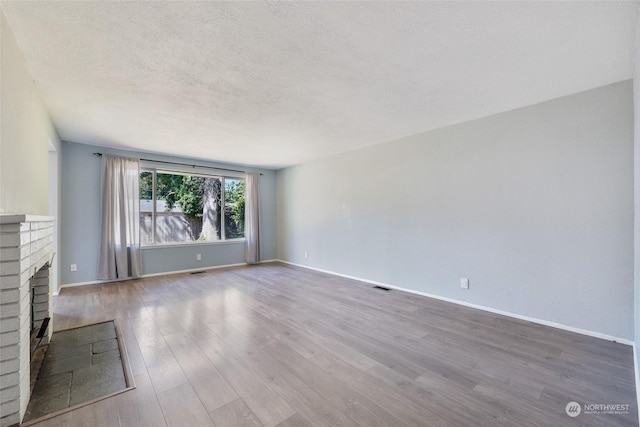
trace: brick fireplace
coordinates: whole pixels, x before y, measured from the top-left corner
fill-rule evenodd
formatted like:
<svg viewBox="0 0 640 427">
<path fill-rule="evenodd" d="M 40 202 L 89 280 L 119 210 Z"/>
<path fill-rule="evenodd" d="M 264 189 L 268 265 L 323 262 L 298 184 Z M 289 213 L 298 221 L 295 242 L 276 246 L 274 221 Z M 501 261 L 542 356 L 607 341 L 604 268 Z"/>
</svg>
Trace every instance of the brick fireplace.
<svg viewBox="0 0 640 427">
<path fill-rule="evenodd" d="M 0 427 L 10 426 L 18 423 L 22 420 L 30 398 L 30 339 L 32 324 L 39 326 L 45 317 L 52 317 L 52 291 L 50 287 L 49 269 L 53 253 L 53 217 L 23 215 L 0 215 Z M 52 324 L 50 323 L 42 343 L 48 342 L 52 332 Z"/>
</svg>

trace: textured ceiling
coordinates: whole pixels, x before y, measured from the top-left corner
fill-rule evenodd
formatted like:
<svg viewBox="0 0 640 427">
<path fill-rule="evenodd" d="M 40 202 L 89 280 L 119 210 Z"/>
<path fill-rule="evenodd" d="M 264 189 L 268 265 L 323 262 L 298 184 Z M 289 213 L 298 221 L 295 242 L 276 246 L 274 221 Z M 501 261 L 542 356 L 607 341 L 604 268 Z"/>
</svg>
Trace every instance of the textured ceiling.
<svg viewBox="0 0 640 427">
<path fill-rule="evenodd" d="M 32 75 L 61 137 L 70 141 L 277 168 L 395 139 L 631 78 L 638 4 L 633 2 L 253 2 L 1 2 L 2 7 L 25 56 Z"/>
</svg>

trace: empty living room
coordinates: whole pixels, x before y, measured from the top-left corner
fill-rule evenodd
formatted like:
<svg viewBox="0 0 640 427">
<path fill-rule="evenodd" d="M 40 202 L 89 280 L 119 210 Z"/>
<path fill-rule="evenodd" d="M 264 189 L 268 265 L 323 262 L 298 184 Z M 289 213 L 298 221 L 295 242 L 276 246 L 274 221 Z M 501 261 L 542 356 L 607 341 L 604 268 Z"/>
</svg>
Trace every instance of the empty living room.
<svg viewBox="0 0 640 427">
<path fill-rule="evenodd" d="M 236 427 L 381 426 L 638 426 L 640 318 L 640 112 L 640 1 L 426 1 L 418 2 L 10 1 L 0 0 L 0 426 Z"/>
</svg>

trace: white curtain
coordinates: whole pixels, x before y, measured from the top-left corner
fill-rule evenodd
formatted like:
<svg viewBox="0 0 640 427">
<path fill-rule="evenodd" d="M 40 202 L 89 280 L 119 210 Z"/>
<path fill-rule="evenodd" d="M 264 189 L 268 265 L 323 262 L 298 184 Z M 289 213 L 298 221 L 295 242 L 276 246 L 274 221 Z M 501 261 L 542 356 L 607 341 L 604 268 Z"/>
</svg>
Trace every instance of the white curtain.
<svg viewBox="0 0 640 427">
<path fill-rule="evenodd" d="M 259 187 L 260 173 L 246 173 L 246 189 L 245 212 L 245 261 L 250 264 L 261 262 L 260 222 L 259 195 Z"/>
<path fill-rule="evenodd" d="M 102 279 L 134 278 L 142 275 L 142 267 L 140 249 L 139 202 L 139 160 L 111 155 L 102 155 L 101 189 L 102 203 L 101 243 L 98 263 L 97 278 Z"/>
</svg>

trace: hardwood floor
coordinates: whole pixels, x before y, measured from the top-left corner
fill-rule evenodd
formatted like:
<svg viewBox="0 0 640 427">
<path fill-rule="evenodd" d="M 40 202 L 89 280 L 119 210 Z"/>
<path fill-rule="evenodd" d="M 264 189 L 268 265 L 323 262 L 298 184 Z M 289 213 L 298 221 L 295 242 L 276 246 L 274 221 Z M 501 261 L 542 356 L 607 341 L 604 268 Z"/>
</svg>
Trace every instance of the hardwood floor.
<svg viewBox="0 0 640 427">
<path fill-rule="evenodd" d="M 243 426 L 286 427 L 323 426 L 617 426 L 638 425 L 632 353 L 631 347 L 397 291 L 383 292 L 367 284 L 276 263 L 193 274 L 172 275 L 125 282 L 64 289 L 54 302 L 56 331 L 116 318 L 128 351 L 136 389 L 42 422 L 38 426 Z M 572 419 L 564 410 L 571 400 L 584 404 L 629 404 L 628 414 L 582 414 Z"/>
</svg>

